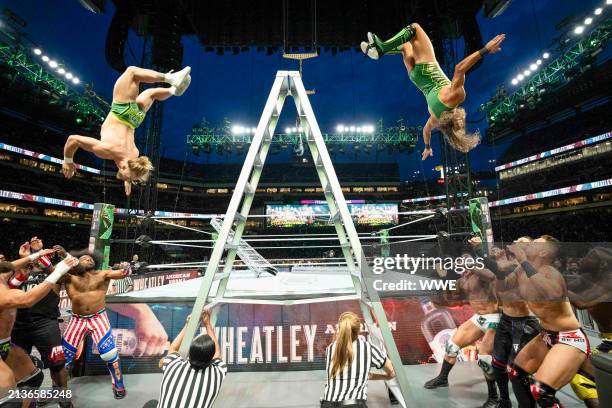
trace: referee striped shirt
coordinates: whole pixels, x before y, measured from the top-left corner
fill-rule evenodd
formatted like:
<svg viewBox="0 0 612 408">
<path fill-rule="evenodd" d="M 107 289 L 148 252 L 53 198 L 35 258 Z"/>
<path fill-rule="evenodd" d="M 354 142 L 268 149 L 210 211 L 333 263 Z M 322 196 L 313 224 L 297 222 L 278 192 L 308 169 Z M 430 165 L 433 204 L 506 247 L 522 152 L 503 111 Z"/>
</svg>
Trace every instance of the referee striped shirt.
<svg viewBox="0 0 612 408">
<path fill-rule="evenodd" d="M 220 389 L 227 372 L 227 365 L 222 361 L 217 359 L 212 362 L 210 366 L 205 369 L 196 370 L 192 368 L 190 363 L 182 358 L 178 353 L 171 353 L 163 359 L 163 376 L 161 386 L 158 408 L 208 408 L 212 407 Z"/>
<path fill-rule="evenodd" d="M 326 360 L 327 380 L 323 400 L 333 402 L 358 399 L 367 400 L 368 375 L 372 366 L 378 369 L 383 367 L 387 358 L 385 353 L 369 342 L 364 337 L 360 336 L 352 343 L 353 351 L 353 362 L 334 378 L 330 378 L 332 367 L 332 362 L 333 356 L 336 346 L 335 342 L 328 346 L 326 350 Z"/>
</svg>

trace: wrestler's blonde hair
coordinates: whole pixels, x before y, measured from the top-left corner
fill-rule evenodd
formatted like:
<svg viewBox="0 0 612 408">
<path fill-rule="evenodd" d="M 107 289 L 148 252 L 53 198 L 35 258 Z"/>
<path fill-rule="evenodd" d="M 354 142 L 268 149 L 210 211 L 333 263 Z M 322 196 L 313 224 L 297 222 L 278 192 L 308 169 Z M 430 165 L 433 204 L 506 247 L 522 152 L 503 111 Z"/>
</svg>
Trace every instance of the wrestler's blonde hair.
<svg viewBox="0 0 612 408">
<path fill-rule="evenodd" d="M 338 327 L 339 325 L 338 335 L 335 341 L 336 345 L 332 359 L 330 378 L 334 378 L 353 362 L 353 350 L 352 343 L 358 338 L 360 330 L 360 321 L 358 316 L 352 312 L 345 312 L 339 318 Z"/>
<path fill-rule="evenodd" d="M 132 181 L 139 181 L 143 182 L 148 180 L 150 173 L 154 168 L 149 158 L 145 156 L 140 156 L 137 158 L 128 160 L 128 167 L 131 172 L 136 176 L 136 180 Z"/>
<path fill-rule="evenodd" d="M 457 107 L 451 110 L 443 112 L 440 116 L 439 121 L 439 130 L 445 135 L 446 139 L 451 146 L 457 150 L 466 153 L 470 151 L 480 143 L 480 134 L 478 130 L 471 134 L 467 133 L 465 125 L 466 111 L 461 107 Z"/>
</svg>

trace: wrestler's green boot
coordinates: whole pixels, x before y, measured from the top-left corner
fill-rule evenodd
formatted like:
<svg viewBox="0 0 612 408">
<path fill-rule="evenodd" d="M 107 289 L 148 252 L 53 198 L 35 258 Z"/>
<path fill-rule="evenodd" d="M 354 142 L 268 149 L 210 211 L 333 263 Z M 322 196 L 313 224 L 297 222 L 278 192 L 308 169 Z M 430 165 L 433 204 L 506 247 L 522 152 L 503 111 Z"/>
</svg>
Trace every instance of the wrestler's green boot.
<svg viewBox="0 0 612 408">
<path fill-rule="evenodd" d="M 401 53 L 401 48 L 403 44 L 412 40 L 415 36 L 416 30 L 411 24 L 403 29 L 390 39 L 383 41 L 375 34 L 370 32 L 367 34 L 368 38 L 368 43 L 364 48 L 364 43 L 362 43 L 362 51 L 372 59 L 376 59 L 385 54 L 396 54 Z"/>
</svg>

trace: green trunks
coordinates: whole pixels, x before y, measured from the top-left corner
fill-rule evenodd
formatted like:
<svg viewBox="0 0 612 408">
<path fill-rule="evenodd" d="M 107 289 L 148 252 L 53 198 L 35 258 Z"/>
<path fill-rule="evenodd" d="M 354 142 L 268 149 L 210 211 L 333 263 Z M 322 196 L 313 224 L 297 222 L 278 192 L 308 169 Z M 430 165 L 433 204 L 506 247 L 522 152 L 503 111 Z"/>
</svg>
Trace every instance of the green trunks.
<svg viewBox="0 0 612 408">
<path fill-rule="evenodd" d="M 140 107 L 136 102 L 131 102 L 123 103 L 113 102 L 111 106 L 111 113 L 119 120 L 124 123 L 131 128 L 136 129 L 144 121 L 146 114 Z"/>
<path fill-rule="evenodd" d="M 428 105 L 436 118 L 440 118 L 440 115 L 445 111 L 453 109 L 440 101 L 439 96 L 440 89 L 445 86 L 450 85 L 451 82 L 442 70 L 437 62 L 428 62 L 424 63 L 416 64 L 409 74 L 409 78 L 424 95 Z"/>
</svg>

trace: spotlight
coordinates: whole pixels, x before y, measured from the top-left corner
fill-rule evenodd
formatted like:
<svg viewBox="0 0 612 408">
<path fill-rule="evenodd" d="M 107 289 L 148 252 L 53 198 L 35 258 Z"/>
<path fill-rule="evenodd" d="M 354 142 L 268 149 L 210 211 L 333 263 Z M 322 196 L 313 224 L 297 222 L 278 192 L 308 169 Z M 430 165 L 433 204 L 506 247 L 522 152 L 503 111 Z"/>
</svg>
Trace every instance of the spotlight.
<svg viewBox="0 0 612 408">
<path fill-rule="evenodd" d="M 601 7 L 597 8 L 596 8 L 594 12 L 595 15 L 600 15 L 602 12 L 603 11 Z"/>
<path fill-rule="evenodd" d="M 50 60 L 48 56 L 44 55 L 43 57 L 42 55 L 42 59 L 44 62 L 48 62 Z"/>
<path fill-rule="evenodd" d="M 342 133 L 344 130 L 344 126 L 340 124 L 336 126 L 336 132 L 338 133 Z"/>
<path fill-rule="evenodd" d="M 298 129 L 298 130 L 301 134 L 303 132 L 303 128 L 300 126 Z"/>
<path fill-rule="evenodd" d="M 523 72 L 524 76 L 529 76 L 531 73 L 531 71 L 527 69 L 528 70 L 526 70 Z"/>
<path fill-rule="evenodd" d="M 574 29 L 574 33 L 577 34 L 582 34 L 584 31 L 584 26 L 576 26 Z"/>
<path fill-rule="evenodd" d="M 290 134 L 291 132 L 291 128 L 287 127 L 286 129 L 285 127 L 285 132 L 286 134 Z"/>
<path fill-rule="evenodd" d="M 57 72 L 60 74 L 64 74 L 65 72 L 66 71 L 62 68 L 59 68 Z"/>
<path fill-rule="evenodd" d="M 350 129 L 349 127 L 350 132 L 355 132 L 356 128 L 355 130 L 355 126 L 350 126 Z"/>
<path fill-rule="evenodd" d="M 517 85 L 519 81 L 517 80 L 519 79 L 516 78 L 512 79 L 512 83 L 513 85 Z"/>
<path fill-rule="evenodd" d="M 612 4 L 612 0 L 606 0 L 606 5 L 608 5 Z"/>
<path fill-rule="evenodd" d="M 69 72 L 65 74 L 65 76 L 67 79 L 71 79 L 73 76 L 73 74 Z"/>
<path fill-rule="evenodd" d="M 290 130 L 292 130 L 292 133 L 296 133 L 297 132 L 297 128 L 295 127 L 294 127 Z"/>
<path fill-rule="evenodd" d="M 536 71 L 537 69 L 537 64 L 533 63 L 532 63 L 529 68 L 530 68 L 531 71 Z"/>
<path fill-rule="evenodd" d="M 73 84 L 79 84 L 80 82 L 79 78 L 78 77 L 74 77 L 72 80 Z"/>
<path fill-rule="evenodd" d="M 546 59 L 547 59 L 551 56 L 550 55 L 548 52 L 544 52 L 543 54 L 543 58 Z"/>
<path fill-rule="evenodd" d="M 587 17 L 586 19 L 585 17 L 584 24 L 586 25 L 590 25 L 592 23 L 593 19 L 591 17 Z"/>
<path fill-rule="evenodd" d="M 361 127 L 357 127 L 356 130 L 356 132 L 361 132 L 362 130 L 362 128 Z"/>
<path fill-rule="evenodd" d="M 237 134 L 241 133 L 240 131 L 240 127 L 238 125 L 234 125 L 231 130 L 232 134 Z"/>
<path fill-rule="evenodd" d="M 42 52 L 39 48 L 35 48 L 33 51 L 35 55 L 41 55 L 42 53 Z"/>
<path fill-rule="evenodd" d="M 256 133 L 257 129 L 258 128 L 254 127 L 252 129 L 251 127 L 251 131 L 254 135 Z"/>
<path fill-rule="evenodd" d="M 522 81 L 524 79 L 524 75 L 523 74 L 519 74 L 517 77 L 519 81 Z"/>
<path fill-rule="evenodd" d="M 55 68 L 59 65 L 58 64 L 56 61 L 52 60 L 50 61 L 48 62 L 50 63 L 48 63 L 51 68 Z"/>
<path fill-rule="evenodd" d="M 542 64 L 542 60 L 540 59 L 539 58 L 536 62 L 536 65 L 541 65 Z"/>
</svg>

